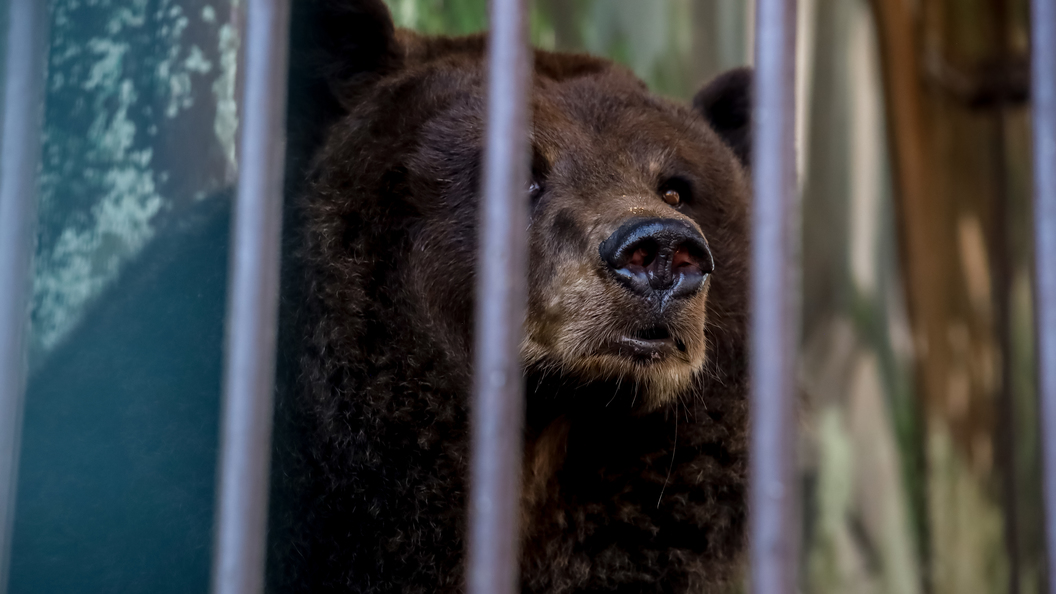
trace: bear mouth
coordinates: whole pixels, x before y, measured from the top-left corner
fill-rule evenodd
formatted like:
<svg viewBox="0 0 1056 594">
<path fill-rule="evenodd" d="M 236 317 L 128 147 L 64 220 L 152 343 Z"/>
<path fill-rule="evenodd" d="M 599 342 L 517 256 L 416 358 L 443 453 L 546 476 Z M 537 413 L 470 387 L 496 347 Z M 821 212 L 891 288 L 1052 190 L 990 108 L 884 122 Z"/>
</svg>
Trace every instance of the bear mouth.
<svg viewBox="0 0 1056 594">
<path fill-rule="evenodd" d="M 667 327 L 662 325 L 657 325 L 641 329 L 629 334 L 624 335 L 615 340 L 610 346 L 611 352 L 618 356 L 630 358 L 642 362 L 647 362 L 660 360 L 686 352 L 686 344 L 672 335 Z"/>
</svg>

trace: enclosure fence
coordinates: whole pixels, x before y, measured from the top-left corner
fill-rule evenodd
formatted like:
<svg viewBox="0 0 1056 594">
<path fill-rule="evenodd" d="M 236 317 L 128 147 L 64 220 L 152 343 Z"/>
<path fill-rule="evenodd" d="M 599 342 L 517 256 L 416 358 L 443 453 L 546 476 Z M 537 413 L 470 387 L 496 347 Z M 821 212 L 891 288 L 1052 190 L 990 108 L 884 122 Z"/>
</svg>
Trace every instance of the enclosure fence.
<svg viewBox="0 0 1056 594">
<path fill-rule="evenodd" d="M 1031 0 L 1031 100 L 1033 119 L 1034 230 L 1035 238 L 1035 317 L 1038 356 L 1037 363 L 1043 449 L 1043 492 L 1045 503 L 1047 558 L 1050 594 L 1056 593 L 1056 4 L 1050 0 Z"/>
<path fill-rule="evenodd" d="M 467 591 L 471 594 L 503 593 L 519 591 L 518 553 L 523 411 L 523 382 L 521 378 L 520 353 L 527 281 L 528 96 L 530 92 L 527 4 L 524 0 L 490 0 L 486 146 L 477 292 L 474 391 L 472 406 L 472 453 Z"/>
<path fill-rule="evenodd" d="M 218 483 L 219 499 L 213 569 L 213 592 L 229 594 L 263 592 L 264 583 L 272 419 L 279 294 L 287 76 L 290 0 L 250 0 L 247 6 L 243 118 L 241 127 L 238 193 L 235 201 L 228 297 L 221 448 Z"/>
<path fill-rule="evenodd" d="M 27 371 L 26 340 L 29 318 L 29 298 L 31 290 L 31 265 L 36 225 L 37 176 L 41 153 L 41 137 L 47 46 L 47 4 L 38 0 L 10 0 L 8 4 L 3 112 L 0 145 L 0 593 L 6 592 L 9 574 L 23 403 Z"/>
<path fill-rule="evenodd" d="M 247 594 L 263 592 L 267 503 L 279 282 L 287 61 L 290 0 L 248 0 L 247 9 L 240 175 L 233 227 L 233 251 L 230 269 L 221 456 L 212 589 L 216 594 Z M 527 274 L 525 209 L 530 51 L 526 0 L 490 0 L 488 111 L 478 298 L 467 586 L 472 594 L 506 594 L 518 591 L 518 519 L 523 393 L 519 355 Z M 751 588 L 759 594 L 796 592 L 798 521 L 796 516 L 794 367 L 796 356 L 796 269 L 794 246 L 798 225 L 794 132 L 796 0 L 757 0 L 753 176 L 754 180 L 752 301 L 752 413 L 750 514 Z M 9 0 L 0 167 L 0 593 L 6 591 L 26 368 L 26 344 L 47 44 L 47 4 L 38 0 Z M 1032 0 L 1032 77 L 1036 314 L 1049 568 L 1056 567 L 1056 2 Z M 1050 592 L 1056 594 L 1056 572 L 1049 570 Z"/>
<path fill-rule="evenodd" d="M 798 341 L 797 336 L 796 263 L 793 256 L 798 223 L 795 147 L 795 94 L 796 0 L 758 0 L 756 16 L 755 103 L 753 115 L 753 201 L 751 295 L 751 400 L 750 483 L 751 583 L 755 593 L 795 592 L 798 532 L 795 517 L 795 403 L 794 370 Z"/>
</svg>

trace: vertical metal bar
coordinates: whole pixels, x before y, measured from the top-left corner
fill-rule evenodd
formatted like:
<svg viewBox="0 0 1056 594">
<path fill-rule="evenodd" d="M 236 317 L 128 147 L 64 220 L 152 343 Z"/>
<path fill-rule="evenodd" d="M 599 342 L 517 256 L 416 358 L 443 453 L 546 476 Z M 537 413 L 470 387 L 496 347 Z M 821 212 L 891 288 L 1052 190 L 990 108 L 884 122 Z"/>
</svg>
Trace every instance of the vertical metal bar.
<svg viewBox="0 0 1056 594">
<path fill-rule="evenodd" d="M 0 144 L 0 594 L 7 590 L 14 511 L 26 368 L 25 349 L 32 281 L 31 265 L 36 227 L 37 174 L 40 160 L 48 29 L 46 3 L 39 0 L 9 0 L 2 133 Z"/>
<path fill-rule="evenodd" d="M 1033 126 L 1034 223 L 1035 227 L 1035 292 L 1038 380 L 1042 425 L 1044 477 L 1043 482 L 1045 500 L 1049 587 L 1049 593 L 1056 594 L 1056 4 L 1051 0 L 1033 0 L 1031 4 L 1032 52 L 1031 82 Z"/>
<path fill-rule="evenodd" d="M 222 439 L 219 481 L 219 501 L 212 587 L 214 594 L 257 594 L 263 592 L 277 321 L 285 138 L 286 87 L 290 0 L 249 0 L 247 7 L 243 116 L 241 121 L 239 182 L 233 225 L 233 242 L 228 303 Z"/>
<path fill-rule="evenodd" d="M 756 19 L 755 89 L 753 174 L 754 178 L 751 349 L 752 406 L 750 518 L 752 562 L 751 585 L 756 594 L 787 594 L 796 591 L 796 574 L 798 526 L 795 511 L 795 425 L 794 370 L 797 347 L 798 268 L 795 253 L 798 212 L 794 138 L 795 124 L 796 0 L 757 0 Z"/>
<path fill-rule="evenodd" d="M 528 169 L 527 130 L 530 87 L 526 3 L 522 0 L 491 0 L 488 62 L 487 147 L 481 209 L 481 241 L 478 262 L 475 362 L 475 391 L 472 412 L 472 475 L 467 583 L 469 594 L 512 594 L 519 591 L 519 518 L 523 412 L 523 385 L 519 351 L 526 302 L 527 178 Z"/>
</svg>

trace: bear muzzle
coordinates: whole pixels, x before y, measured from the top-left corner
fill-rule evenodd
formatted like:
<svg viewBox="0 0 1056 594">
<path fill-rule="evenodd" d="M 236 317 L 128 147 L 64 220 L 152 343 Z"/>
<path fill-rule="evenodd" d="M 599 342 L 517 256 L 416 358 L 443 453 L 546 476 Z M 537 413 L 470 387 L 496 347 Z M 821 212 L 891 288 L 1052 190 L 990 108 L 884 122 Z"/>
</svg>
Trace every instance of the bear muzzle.
<svg viewBox="0 0 1056 594">
<path fill-rule="evenodd" d="M 670 299 L 687 298 L 699 292 L 708 276 L 714 271 L 714 260 L 703 235 L 689 223 L 675 218 L 632 218 L 624 223 L 599 245 L 599 254 L 615 280 L 634 294 L 652 301 L 662 309 Z"/>
</svg>

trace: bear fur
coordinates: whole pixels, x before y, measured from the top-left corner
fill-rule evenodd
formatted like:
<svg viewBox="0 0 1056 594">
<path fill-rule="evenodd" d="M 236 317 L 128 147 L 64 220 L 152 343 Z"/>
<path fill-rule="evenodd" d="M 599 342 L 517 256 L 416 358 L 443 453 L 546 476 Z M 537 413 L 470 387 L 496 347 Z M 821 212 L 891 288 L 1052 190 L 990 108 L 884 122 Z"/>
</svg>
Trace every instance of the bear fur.
<svg viewBox="0 0 1056 594">
<path fill-rule="evenodd" d="M 750 72 L 728 72 L 702 90 L 690 108 L 653 95 L 628 70 L 605 59 L 535 50 L 531 110 L 532 164 L 529 295 L 523 352 L 526 404 L 521 533 L 523 592 L 723 592 L 741 577 L 746 523 L 747 422 L 746 289 L 748 242 Z M 316 136 L 321 147 L 303 167 L 303 188 L 288 217 L 278 401 L 269 560 L 269 590 L 276 592 L 458 592 L 463 590 L 477 224 L 485 119 L 485 37 L 426 37 L 395 28 L 381 1 L 298 0 L 294 34 L 310 41 L 293 53 L 290 126 L 313 109 L 324 116 L 322 127 L 290 137 L 308 147 Z M 654 308 L 631 294 L 605 272 L 598 246 L 630 213 L 681 220 L 703 234 L 714 260 L 714 271 L 693 298 Z M 636 359 L 596 347 L 622 332 L 638 332 L 648 318 L 670 330 L 673 356 Z"/>
</svg>

